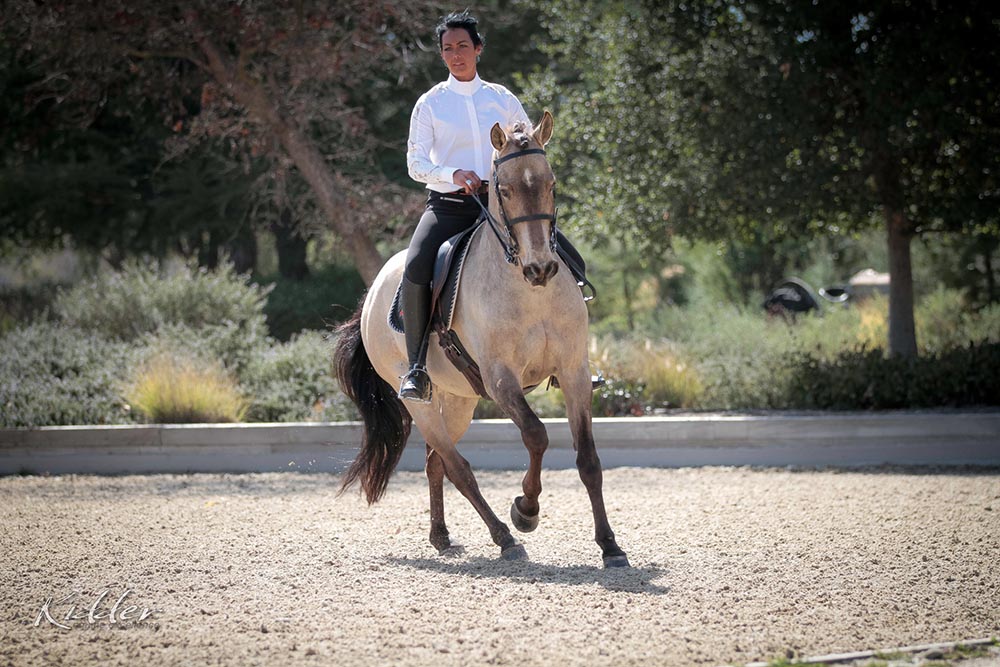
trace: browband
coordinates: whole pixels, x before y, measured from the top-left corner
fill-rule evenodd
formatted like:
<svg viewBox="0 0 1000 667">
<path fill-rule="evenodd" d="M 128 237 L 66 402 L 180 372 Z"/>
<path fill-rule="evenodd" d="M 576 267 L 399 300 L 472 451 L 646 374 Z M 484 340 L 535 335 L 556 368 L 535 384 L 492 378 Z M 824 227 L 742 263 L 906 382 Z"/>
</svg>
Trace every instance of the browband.
<svg viewBox="0 0 1000 667">
<path fill-rule="evenodd" d="M 493 162 L 495 166 L 500 164 L 508 160 L 526 155 L 535 154 L 540 154 L 545 155 L 546 153 L 543 149 L 537 148 L 539 149 L 528 149 L 516 152 L 497 159 Z"/>
</svg>

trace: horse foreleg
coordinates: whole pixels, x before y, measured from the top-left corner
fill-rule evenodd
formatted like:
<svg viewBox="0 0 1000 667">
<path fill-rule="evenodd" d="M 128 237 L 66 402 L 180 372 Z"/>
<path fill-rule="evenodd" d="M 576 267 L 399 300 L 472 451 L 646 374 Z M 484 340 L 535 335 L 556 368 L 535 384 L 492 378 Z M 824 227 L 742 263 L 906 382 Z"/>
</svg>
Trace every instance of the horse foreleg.
<svg viewBox="0 0 1000 667">
<path fill-rule="evenodd" d="M 498 404 L 519 428 L 523 442 L 529 454 L 529 464 L 528 469 L 522 481 L 523 496 L 516 497 L 512 503 L 510 513 L 513 524 L 521 532 L 532 532 L 538 525 L 540 507 L 539 498 L 542 489 L 541 478 L 542 462 L 549 443 L 548 435 L 544 425 L 527 403 L 521 386 L 514 374 L 503 370 L 498 373 L 499 379 L 492 385 L 495 400 Z"/>
<path fill-rule="evenodd" d="M 501 557 L 507 560 L 518 560 L 528 558 L 525 549 L 512 535 L 508 526 L 501 521 L 492 510 L 479 489 L 477 481 L 467 460 L 452 446 L 434 449 L 443 462 L 445 474 L 452 483 L 473 506 L 486 524 L 493 540 L 501 549 Z"/>
<path fill-rule="evenodd" d="M 618 545 L 609 523 L 603 497 L 603 473 L 600 459 L 597 453 L 592 428 L 591 401 L 592 388 L 589 370 L 585 367 L 578 372 L 560 376 L 560 380 L 566 399 L 567 413 L 577 455 L 576 463 L 580 477 L 586 488 L 591 502 L 595 525 L 595 540 L 601 548 L 605 567 L 627 567 L 629 563 L 626 554 Z"/>
<path fill-rule="evenodd" d="M 430 534 L 430 542 L 438 551 L 442 555 L 459 553 L 463 550 L 462 546 L 451 541 L 444 517 L 443 486 L 444 472 L 444 465 L 441 459 L 431 447 L 427 444 L 425 468 L 429 488 L 431 521 Z"/>
</svg>

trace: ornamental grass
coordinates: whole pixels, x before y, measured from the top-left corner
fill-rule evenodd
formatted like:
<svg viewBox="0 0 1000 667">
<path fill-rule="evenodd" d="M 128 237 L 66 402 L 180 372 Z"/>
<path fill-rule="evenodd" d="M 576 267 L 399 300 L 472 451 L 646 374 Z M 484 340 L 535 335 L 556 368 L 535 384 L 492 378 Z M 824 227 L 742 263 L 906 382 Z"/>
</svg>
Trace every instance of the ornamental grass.
<svg viewBox="0 0 1000 667">
<path fill-rule="evenodd" d="M 241 394 L 235 381 L 220 366 L 212 364 L 197 364 L 192 360 L 166 355 L 158 355 L 142 366 L 128 394 L 132 407 L 150 423 L 228 423 L 241 421 L 248 408 L 248 402 Z"/>
</svg>

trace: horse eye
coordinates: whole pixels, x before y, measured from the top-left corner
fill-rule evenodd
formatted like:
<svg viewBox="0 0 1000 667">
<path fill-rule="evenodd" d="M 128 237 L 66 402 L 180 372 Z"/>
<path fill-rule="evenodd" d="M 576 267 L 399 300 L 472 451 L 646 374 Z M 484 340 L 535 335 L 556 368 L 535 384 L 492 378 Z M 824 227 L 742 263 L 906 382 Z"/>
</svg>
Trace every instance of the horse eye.
<svg viewBox="0 0 1000 667">
<path fill-rule="evenodd" d="M 509 188 L 505 186 L 502 186 L 498 189 L 500 190 L 500 194 L 505 198 L 509 199 L 510 197 L 510 192 Z"/>
</svg>

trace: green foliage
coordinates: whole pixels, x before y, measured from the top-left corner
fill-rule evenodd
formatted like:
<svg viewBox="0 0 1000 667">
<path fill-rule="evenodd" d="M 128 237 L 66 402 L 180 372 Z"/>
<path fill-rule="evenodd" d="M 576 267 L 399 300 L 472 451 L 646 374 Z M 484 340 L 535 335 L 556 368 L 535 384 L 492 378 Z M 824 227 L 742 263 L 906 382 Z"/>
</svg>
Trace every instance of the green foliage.
<svg viewBox="0 0 1000 667">
<path fill-rule="evenodd" d="M 940 287 L 923 299 L 916 313 L 918 341 L 922 349 L 932 352 L 940 352 L 953 347 L 966 345 L 971 341 L 985 341 L 1000 342 L 1000 303 L 985 308 L 978 312 L 971 311 L 966 302 L 964 292 L 957 290 Z"/>
<path fill-rule="evenodd" d="M 163 266 L 140 264 L 132 261 L 121 272 L 106 272 L 60 293 L 53 307 L 54 314 L 62 321 L 110 339 L 132 341 L 164 329 L 183 327 L 203 333 L 219 328 L 231 337 L 241 338 L 249 344 L 266 336 L 264 309 L 268 289 L 247 283 L 246 277 L 237 275 L 226 267 L 216 271 L 200 269 L 191 264 Z"/>
<path fill-rule="evenodd" d="M 802 664 L 797 660 L 783 656 L 773 659 L 767 663 L 768 667 L 793 667 Z"/>
<path fill-rule="evenodd" d="M 558 137 L 552 151 L 563 194 L 570 195 L 569 217 L 601 234 L 616 237 L 624 226 L 639 245 L 666 243 L 673 234 L 731 238 L 737 233 L 760 234 L 777 242 L 812 230 L 830 233 L 867 226 L 884 205 L 905 211 L 915 230 L 997 228 L 997 153 L 993 148 L 1000 106 L 994 62 L 1000 57 L 1000 35 L 991 10 L 975 1 L 947 7 L 907 6 L 888 0 L 861 6 L 787 1 L 595 4 L 577 0 L 532 2 L 552 36 L 547 45 L 555 65 L 532 81 L 529 97 L 557 105 Z M 917 63 L 907 57 L 927 38 L 935 43 L 934 53 Z M 956 51 L 967 55 L 960 60 L 947 55 Z"/>
<path fill-rule="evenodd" d="M 165 271 L 131 264 L 122 273 L 108 273 L 60 293 L 53 310 L 59 322 L 22 325 L 0 338 L 5 350 L 0 366 L 0 402 L 3 426 L 27 426 L 73 423 L 83 424 L 128 423 L 135 419 L 122 396 L 127 392 L 133 400 L 144 392 L 150 400 L 138 399 L 148 417 L 155 420 L 236 419 L 243 416 L 236 398 L 226 399 L 226 410 L 204 409 L 214 395 L 222 395 L 222 389 L 199 396 L 197 381 L 177 397 L 168 394 L 182 384 L 183 377 L 153 387 L 153 379 L 167 377 L 169 368 L 160 363 L 157 372 L 149 375 L 151 389 L 140 393 L 132 369 L 146 369 L 164 357 L 185 360 L 195 368 L 219 366 L 234 377 L 250 404 L 246 418 L 266 420 L 336 420 L 356 417 L 329 374 L 329 346 L 319 332 L 307 332 L 282 345 L 267 337 L 263 311 L 266 291 L 227 269 L 211 273 L 184 264 Z"/>
<path fill-rule="evenodd" d="M 989 656 L 990 652 L 986 647 L 981 645 L 971 646 L 960 644 L 956 644 L 951 650 L 946 653 L 946 658 L 954 660 L 963 660 L 973 658 L 977 658 Z"/>
<path fill-rule="evenodd" d="M 541 418 L 565 417 L 565 400 L 561 390 L 547 386 L 546 381 L 525 396 L 527 402 L 534 412 Z M 474 419 L 503 419 L 507 417 L 495 402 L 481 398 L 474 413 Z"/>
<path fill-rule="evenodd" d="M 247 416 L 247 420 L 269 422 L 358 420 L 359 416 L 353 404 L 341 393 L 332 373 L 331 364 L 333 344 L 328 336 L 314 331 L 304 331 L 285 343 L 274 345 L 252 360 L 241 379 L 252 401 Z"/>
<path fill-rule="evenodd" d="M 768 319 L 756 308 L 748 309 L 699 300 L 685 307 L 662 307 L 640 325 L 636 334 L 599 336 L 595 363 L 606 372 L 610 383 L 595 395 L 595 414 L 641 414 L 667 406 L 712 409 L 810 408 L 851 409 L 977 405 L 995 403 L 1000 393 L 988 374 L 995 369 L 988 345 L 1000 343 L 996 309 L 986 309 L 979 313 L 959 312 L 952 295 L 931 294 L 917 309 L 921 340 L 927 338 L 926 358 L 911 362 L 883 358 L 888 303 L 879 297 L 847 307 L 828 308 L 822 315 L 803 316 L 794 324 Z M 651 369 L 684 368 L 686 373 L 665 372 L 660 381 L 665 388 L 655 391 L 650 388 Z M 685 388 L 684 399 L 670 398 L 669 387 L 679 385 Z M 631 365 L 620 361 L 631 357 L 640 361 Z M 937 334 L 924 335 L 932 326 Z"/>
<path fill-rule="evenodd" d="M 0 231 L 4 240 L 21 248 L 59 247 L 68 242 L 77 248 L 93 250 L 118 259 L 143 253 L 165 256 L 169 249 L 183 247 L 196 254 L 203 244 L 219 245 L 243 227 L 250 207 L 253 181 L 259 174 L 259 159 L 252 169 L 235 169 L 223 159 L 226 151 L 217 143 L 165 161 L 163 143 L 177 136 L 164 122 L 167 110 L 156 108 L 146 96 L 124 94 L 119 86 L 91 90 L 98 108 L 79 109 L 79 99 L 32 104 L 36 89 L 51 82 L 44 70 L 42 50 L 21 51 L 17 59 L 0 50 L 0 87 L 6 91 L 0 109 L 11 130 L 0 133 L 0 147 L 6 158 L 0 165 Z"/>
<path fill-rule="evenodd" d="M 703 261 L 693 257 L 686 287 L 692 298 L 686 306 L 666 305 L 636 317 L 632 334 L 609 328 L 594 339 L 590 354 L 594 367 L 603 371 L 610 382 L 594 394 L 594 415 L 646 414 L 671 408 L 722 409 L 788 408 L 869 409 L 997 404 L 1000 393 L 996 378 L 1000 376 L 1000 305 L 973 311 L 963 303 L 962 293 L 944 289 L 929 293 L 917 308 L 918 331 L 926 358 L 912 361 L 884 358 L 887 301 L 878 297 L 846 307 L 828 307 L 821 316 L 801 316 L 795 324 L 767 319 L 759 308 L 724 305 L 711 283 L 698 278 L 717 256 L 706 244 Z M 137 419 L 123 398 L 134 385 L 133 371 L 164 355 L 187 359 L 196 368 L 222 367 L 249 402 L 246 419 L 271 421 L 338 420 L 358 417 L 330 376 L 330 343 L 322 332 L 304 331 L 283 344 L 266 336 L 263 300 L 267 291 L 226 270 L 214 275 L 185 265 L 162 271 L 133 265 L 120 274 L 108 274 L 61 293 L 53 306 L 53 320 L 17 327 L 0 337 L 5 353 L 0 361 L 0 402 L 5 426 L 75 423 L 129 423 Z M 564 414 L 562 392 L 539 389 L 528 395 L 528 403 L 544 418 Z M 154 419 L 196 418 L 175 409 L 168 418 L 151 407 L 145 411 Z M 494 405 L 484 402 L 475 415 L 480 418 L 501 416 Z M 180 380 L 172 380 L 154 393 L 162 396 Z M 647 285 L 635 290 L 643 300 Z"/>
<path fill-rule="evenodd" d="M 970 305 L 977 308 L 1000 301 L 1000 231 L 984 232 L 956 235 L 943 235 L 929 239 L 918 247 L 926 257 L 923 263 L 933 275 L 935 282 L 942 281 L 947 287 L 963 290 Z"/>
<path fill-rule="evenodd" d="M 638 416 L 643 415 L 647 408 L 643 395 L 645 387 L 639 379 L 623 378 L 614 378 L 606 381 L 605 385 L 595 390 L 592 399 L 592 414 L 597 417 Z"/>
<path fill-rule="evenodd" d="M 164 324 L 155 331 L 147 333 L 134 341 L 135 345 L 141 349 L 147 351 L 147 355 L 162 353 L 190 356 L 206 363 L 220 363 L 227 369 L 240 375 L 254 358 L 266 352 L 273 341 L 263 335 L 260 329 L 248 329 L 230 321 L 195 328 L 184 324 Z"/>
<path fill-rule="evenodd" d="M 280 340 L 287 340 L 294 334 L 305 329 L 322 330 L 349 317 L 354 311 L 365 290 L 364 282 L 355 269 L 337 265 L 329 265 L 313 273 L 307 280 L 297 281 L 275 276 L 260 277 L 260 283 L 274 283 L 273 289 L 268 296 L 264 309 L 270 334 Z"/>
<path fill-rule="evenodd" d="M 42 314 L 52 303 L 56 295 L 57 288 L 53 285 L 44 283 L 30 286 L 10 287 L 0 287 L 0 334 L 16 327 L 18 323 L 31 321 Z"/>
<path fill-rule="evenodd" d="M 701 378 L 693 366 L 680 359 L 677 346 L 663 341 L 656 343 L 650 339 L 627 338 L 623 342 L 610 338 L 596 340 L 596 353 L 591 361 L 609 378 L 608 384 L 595 390 L 593 401 L 594 415 L 613 416 L 644 413 L 656 408 L 690 408 L 698 404 L 704 391 Z"/>
<path fill-rule="evenodd" d="M 0 427 L 28 427 L 42 425 L 94 424 L 118 424 L 133 421 L 128 406 L 121 396 L 122 384 L 135 355 L 127 344 L 109 341 L 73 326 L 50 322 L 41 321 L 4 333 L 0 338 L 3 353 L 0 357 Z"/>
<path fill-rule="evenodd" d="M 569 225 L 586 232 L 594 243 L 625 241 L 642 254 L 651 254 L 678 236 L 728 241 L 733 275 L 745 294 L 768 287 L 792 253 L 816 236 L 834 237 L 892 220 L 891 252 L 896 268 L 909 261 L 910 237 L 929 231 L 958 230 L 995 237 L 1000 227 L 1000 151 L 995 150 L 1000 119 L 1000 83 L 994 63 L 1000 59 L 1000 27 L 991 8 L 973 1 L 944 6 L 883 0 L 867 3 L 791 3 L 786 0 L 681 2 L 592 3 L 581 0 L 531 2 L 552 35 L 547 47 L 554 64 L 533 78 L 527 98 L 555 106 L 557 137 L 550 151 Z M 901 272 L 892 283 L 897 305 L 891 343 L 894 353 L 914 354 L 909 275 Z M 917 63 L 910 56 L 928 42 L 936 47 Z M 996 271 L 983 269 L 992 281 Z"/>
<path fill-rule="evenodd" d="M 890 409 L 995 405 L 1000 401 L 1000 343 L 979 343 L 918 358 L 885 357 L 883 351 L 862 349 L 842 352 L 835 359 L 827 361 L 804 355 L 798 356 L 790 365 L 790 377 L 786 385 L 791 407 L 826 409 Z"/>
</svg>

